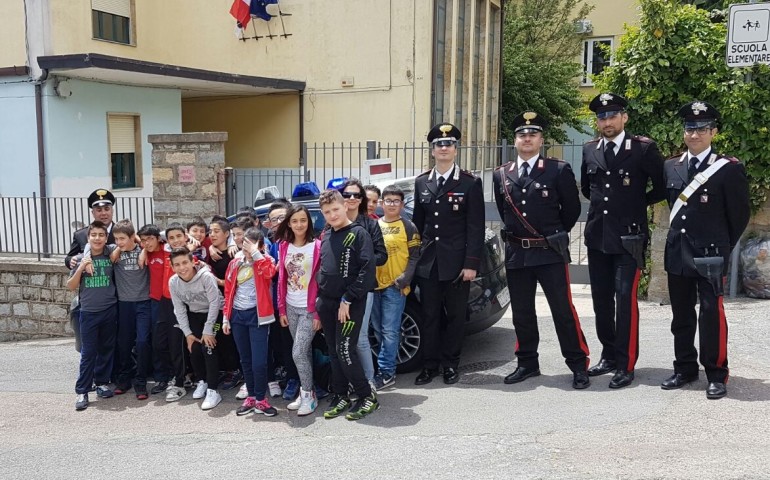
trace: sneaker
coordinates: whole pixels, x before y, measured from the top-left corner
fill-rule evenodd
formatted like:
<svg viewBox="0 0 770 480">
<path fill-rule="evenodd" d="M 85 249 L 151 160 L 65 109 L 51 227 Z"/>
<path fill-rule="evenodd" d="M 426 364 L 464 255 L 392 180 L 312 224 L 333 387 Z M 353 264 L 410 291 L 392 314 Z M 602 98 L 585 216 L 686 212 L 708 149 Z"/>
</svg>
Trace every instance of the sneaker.
<svg viewBox="0 0 770 480">
<path fill-rule="evenodd" d="M 299 410 L 302 401 L 301 394 L 296 397 L 296 399 L 287 405 L 287 410 L 291 411 L 295 411 Z"/>
<path fill-rule="evenodd" d="M 355 404 L 345 418 L 348 420 L 359 420 L 372 413 L 380 407 L 379 403 L 373 391 L 370 396 L 357 400 Z"/>
<path fill-rule="evenodd" d="M 242 384 L 238 392 L 235 397 L 238 400 L 243 400 L 247 398 L 248 396 L 248 391 L 246 383 Z"/>
<path fill-rule="evenodd" d="M 83 394 L 78 394 L 77 397 L 75 407 L 76 411 L 80 411 L 84 410 L 89 406 L 89 402 L 88 395 L 87 393 Z"/>
<path fill-rule="evenodd" d="M 256 402 L 254 406 L 254 412 L 263 414 L 268 417 L 271 417 L 277 415 L 277 410 L 272 406 L 268 402 L 267 398 Z"/>
<path fill-rule="evenodd" d="M 185 388 L 181 387 L 177 387 L 172 385 L 167 388 L 166 393 L 166 402 L 172 402 L 177 401 L 186 395 L 187 392 Z"/>
<path fill-rule="evenodd" d="M 206 382 L 201 379 L 197 384 L 192 396 L 194 400 L 201 399 L 207 396 L 207 392 L 208 386 Z"/>
<path fill-rule="evenodd" d="M 252 412 L 255 408 L 257 403 L 255 397 L 247 397 L 243 402 L 241 406 L 236 410 L 236 415 L 241 416 L 246 415 Z"/>
<path fill-rule="evenodd" d="M 335 394 L 332 398 L 329 408 L 323 414 L 324 418 L 329 419 L 335 418 L 339 416 L 349 409 L 352 404 L 348 396 L 338 395 L 340 394 Z"/>
<path fill-rule="evenodd" d="M 299 387 L 300 387 L 298 379 L 289 379 L 287 382 L 286 387 L 283 393 L 284 400 L 290 401 L 294 400 L 297 396 L 299 392 Z"/>
<path fill-rule="evenodd" d="M 394 385 L 395 381 L 395 375 L 377 374 L 374 379 L 374 390 L 379 391 L 390 386 Z"/>
<path fill-rule="evenodd" d="M 114 395 L 121 395 L 127 392 L 132 387 L 129 385 L 121 384 L 117 384 L 113 391 Z"/>
<path fill-rule="evenodd" d="M 240 370 L 236 370 L 227 374 L 223 382 L 221 382 L 220 387 L 223 390 L 228 390 L 234 388 L 242 382 L 243 382 L 243 376 Z"/>
<path fill-rule="evenodd" d="M 279 382 L 278 381 L 268 382 L 269 393 L 271 397 L 280 397 L 282 393 Z"/>
<path fill-rule="evenodd" d="M 168 386 L 167 382 L 157 382 L 150 391 L 150 393 L 154 395 L 157 394 L 164 392 L 167 390 Z"/>
<path fill-rule="evenodd" d="M 114 393 L 112 389 L 110 389 L 109 385 L 98 385 L 96 388 L 96 393 L 98 397 L 103 398 L 110 398 L 114 396 Z"/>
<path fill-rule="evenodd" d="M 201 410 L 208 410 L 212 409 L 218 405 L 222 400 L 221 395 L 215 390 L 211 389 L 207 389 L 205 399 L 201 405 Z"/>
<path fill-rule="evenodd" d="M 306 391 L 301 389 L 299 398 L 301 399 L 301 403 L 297 412 L 298 416 L 305 416 L 310 414 L 314 412 L 317 407 L 317 402 L 314 391 Z"/>
<path fill-rule="evenodd" d="M 147 389 L 145 385 L 135 385 L 134 388 L 137 400 L 145 400 L 148 398 L 148 394 Z"/>
</svg>

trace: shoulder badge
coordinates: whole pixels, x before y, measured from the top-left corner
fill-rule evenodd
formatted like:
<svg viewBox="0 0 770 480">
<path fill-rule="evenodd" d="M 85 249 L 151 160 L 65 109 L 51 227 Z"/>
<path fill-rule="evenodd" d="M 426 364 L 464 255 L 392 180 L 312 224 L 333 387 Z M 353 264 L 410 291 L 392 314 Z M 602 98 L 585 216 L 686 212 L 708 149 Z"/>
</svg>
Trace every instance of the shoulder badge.
<svg viewBox="0 0 770 480">
<path fill-rule="evenodd" d="M 641 142 L 646 143 L 653 143 L 653 140 L 648 137 L 640 135 L 634 135 L 632 138 Z"/>
</svg>

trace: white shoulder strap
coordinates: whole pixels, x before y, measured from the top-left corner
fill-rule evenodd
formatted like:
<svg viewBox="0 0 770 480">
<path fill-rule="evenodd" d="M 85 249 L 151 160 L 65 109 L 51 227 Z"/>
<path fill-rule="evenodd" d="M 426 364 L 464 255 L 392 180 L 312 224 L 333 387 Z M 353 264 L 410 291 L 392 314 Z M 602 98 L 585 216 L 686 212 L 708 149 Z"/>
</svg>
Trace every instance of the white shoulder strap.
<svg viewBox="0 0 770 480">
<path fill-rule="evenodd" d="M 683 205 L 698 188 L 707 183 L 708 179 L 726 164 L 730 163 L 730 159 L 722 158 L 712 164 L 704 171 L 695 175 L 695 176 L 685 189 L 680 193 L 671 210 L 669 220 L 669 224 L 671 225 L 676 215 Z"/>
</svg>

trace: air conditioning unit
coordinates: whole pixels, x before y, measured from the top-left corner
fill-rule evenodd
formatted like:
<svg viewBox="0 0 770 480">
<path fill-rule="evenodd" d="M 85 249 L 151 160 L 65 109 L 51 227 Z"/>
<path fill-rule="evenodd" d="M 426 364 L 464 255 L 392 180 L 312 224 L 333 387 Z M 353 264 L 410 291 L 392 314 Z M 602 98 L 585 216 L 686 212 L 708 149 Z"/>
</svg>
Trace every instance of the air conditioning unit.
<svg viewBox="0 0 770 480">
<path fill-rule="evenodd" d="M 578 34 L 585 34 L 592 33 L 593 29 L 591 21 L 586 19 L 578 20 L 574 23 L 575 32 Z"/>
</svg>

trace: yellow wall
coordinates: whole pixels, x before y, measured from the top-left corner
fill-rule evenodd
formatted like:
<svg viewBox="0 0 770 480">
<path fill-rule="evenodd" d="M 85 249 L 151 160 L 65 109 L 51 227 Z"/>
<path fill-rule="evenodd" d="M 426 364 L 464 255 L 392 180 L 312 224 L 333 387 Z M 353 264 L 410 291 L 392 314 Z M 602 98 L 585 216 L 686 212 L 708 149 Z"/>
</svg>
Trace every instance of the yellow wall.
<svg viewBox="0 0 770 480">
<path fill-rule="evenodd" d="M 4 19 L 2 27 L 0 30 L 0 67 L 23 66 L 27 64 L 25 41 L 24 4 L 22 0 L 5 0 L 0 2 L 0 18 Z"/>
<path fill-rule="evenodd" d="M 69 2 L 52 2 L 53 46 L 55 54 L 92 52 L 225 72 L 305 81 L 307 85 L 305 106 L 306 114 L 305 136 L 308 141 L 324 141 L 333 138 L 347 141 L 373 138 L 404 141 L 413 137 L 423 138 L 429 128 L 432 55 L 432 2 L 425 0 L 360 0 L 345 2 L 344 8 L 327 0 L 284 0 L 279 3 L 283 11 L 292 15 L 283 18 L 289 38 L 238 41 L 234 35 L 235 20 L 228 14 L 231 1 L 193 0 L 136 1 L 136 46 L 121 45 L 91 39 L 90 0 L 73 0 Z M 267 22 L 253 20 L 246 30 L 247 35 L 253 35 L 253 23 L 259 35 L 268 34 Z M 273 34 L 282 33 L 280 19 L 276 18 L 268 22 Z M 342 77 L 354 77 L 354 87 L 341 87 Z"/>
<path fill-rule="evenodd" d="M 226 165 L 235 168 L 274 168 L 295 167 L 299 166 L 299 100 L 297 94 L 291 95 L 266 95 L 255 97 L 229 98 L 207 98 L 187 99 L 182 102 L 182 128 L 184 132 L 221 131 L 228 132 L 228 140 L 225 145 L 225 155 Z"/>
</svg>

